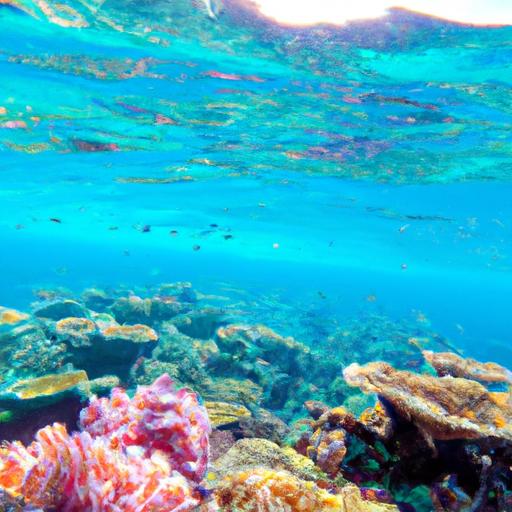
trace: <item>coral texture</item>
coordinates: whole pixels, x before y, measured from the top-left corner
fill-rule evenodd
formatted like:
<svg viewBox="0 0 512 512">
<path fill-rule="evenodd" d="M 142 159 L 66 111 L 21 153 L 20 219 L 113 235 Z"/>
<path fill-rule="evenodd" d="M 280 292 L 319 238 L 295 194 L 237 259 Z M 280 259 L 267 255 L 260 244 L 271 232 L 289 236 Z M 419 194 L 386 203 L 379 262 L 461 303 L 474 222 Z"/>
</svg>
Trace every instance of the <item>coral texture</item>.
<svg viewBox="0 0 512 512">
<path fill-rule="evenodd" d="M 423 355 L 426 361 L 435 369 L 439 376 L 448 376 L 465 378 L 487 383 L 502 382 L 512 384 L 512 374 L 509 370 L 498 364 L 493 362 L 482 363 L 470 358 L 465 359 L 458 355 L 450 352 L 441 352 L 423 351 Z"/>
<path fill-rule="evenodd" d="M 225 512 L 274 512 L 278 511 L 305 512 L 398 512 L 396 506 L 368 501 L 362 498 L 360 490 L 355 486 L 349 485 L 341 489 L 340 494 L 333 495 L 322 489 L 312 482 L 303 481 L 287 472 L 264 469 L 255 470 L 237 473 L 227 478 L 216 491 L 217 501 Z"/>
<path fill-rule="evenodd" d="M 427 435 L 434 439 L 444 440 L 459 439 L 476 439 L 486 437 L 495 437 L 512 441 L 512 406 L 498 393 L 490 393 L 480 383 L 468 379 L 448 377 L 441 378 L 397 370 L 387 363 L 376 362 L 361 366 L 355 363 L 344 369 L 344 376 L 348 384 L 359 387 L 366 393 L 376 393 L 394 408 L 401 417 L 411 421 Z"/>
<path fill-rule="evenodd" d="M 105 512 L 116 511 L 135 512 L 191 510 L 199 504 L 201 496 L 194 493 L 193 481 L 202 479 L 207 464 L 209 424 L 206 412 L 198 403 L 196 396 L 187 390 L 175 390 L 170 378 L 165 374 L 150 387 L 140 387 L 132 400 L 120 389 L 115 389 L 110 399 L 95 399 L 81 414 L 81 432 L 69 434 L 63 425 L 55 424 L 39 431 L 34 442 L 27 447 L 17 442 L 7 445 L 0 450 L 0 488 L 13 496 L 22 496 L 28 503 L 45 508 L 76 512 Z"/>
</svg>

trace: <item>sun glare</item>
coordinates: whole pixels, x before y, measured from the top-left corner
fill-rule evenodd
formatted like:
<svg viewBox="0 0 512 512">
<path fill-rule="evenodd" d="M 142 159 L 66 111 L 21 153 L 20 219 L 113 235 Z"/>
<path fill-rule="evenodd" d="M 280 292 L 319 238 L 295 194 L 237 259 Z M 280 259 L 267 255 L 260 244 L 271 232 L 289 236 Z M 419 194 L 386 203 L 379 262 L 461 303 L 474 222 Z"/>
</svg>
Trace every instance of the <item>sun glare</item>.
<svg viewBox="0 0 512 512">
<path fill-rule="evenodd" d="M 377 18 L 383 16 L 390 7 L 400 7 L 449 20 L 480 25 L 501 25 L 512 24 L 512 0 L 366 0 L 359 0 L 355 2 L 348 0 L 254 0 L 263 14 L 281 23 L 297 25 L 306 25 L 325 22 L 337 24 L 342 24 L 352 20 Z"/>
</svg>

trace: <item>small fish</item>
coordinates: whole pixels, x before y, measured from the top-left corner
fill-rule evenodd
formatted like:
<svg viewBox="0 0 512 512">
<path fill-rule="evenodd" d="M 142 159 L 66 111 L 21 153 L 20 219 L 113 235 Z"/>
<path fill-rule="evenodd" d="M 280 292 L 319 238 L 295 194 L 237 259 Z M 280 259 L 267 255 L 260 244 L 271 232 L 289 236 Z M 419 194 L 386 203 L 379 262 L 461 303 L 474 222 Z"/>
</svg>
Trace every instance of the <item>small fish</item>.
<svg viewBox="0 0 512 512">
<path fill-rule="evenodd" d="M 195 245 L 192 247 L 193 251 L 199 251 L 201 248 L 201 246 L 199 245 Z"/>
<path fill-rule="evenodd" d="M 217 228 L 219 227 L 218 224 L 210 224 L 209 226 L 212 228 Z"/>
<path fill-rule="evenodd" d="M 270 366 L 271 364 L 267 361 L 261 358 L 257 357 L 256 360 L 258 363 L 264 366 Z"/>
<path fill-rule="evenodd" d="M 58 218 L 50 218 L 49 220 L 52 222 L 60 224 L 63 222 Z"/>
<path fill-rule="evenodd" d="M 404 224 L 406 225 L 402 225 L 399 229 L 400 234 L 401 233 L 404 233 L 410 226 L 410 224 Z"/>
<path fill-rule="evenodd" d="M 280 246 L 279 243 L 273 243 L 272 247 L 274 248 L 272 249 L 279 249 Z"/>
<path fill-rule="evenodd" d="M 124 256 L 130 256 L 130 252 L 128 250 L 124 250 L 123 253 Z"/>
<path fill-rule="evenodd" d="M 373 294 L 371 294 L 367 296 L 366 300 L 369 302 L 375 302 L 377 300 L 377 296 Z"/>
<path fill-rule="evenodd" d="M 321 291 L 319 291 L 317 292 L 319 297 L 322 299 L 326 299 L 328 297 Z"/>
<path fill-rule="evenodd" d="M 22 224 L 17 224 L 15 227 L 16 230 L 20 230 L 25 228 L 26 227 Z"/>
<path fill-rule="evenodd" d="M 107 229 L 110 231 L 115 231 L 119 229 L 118 226 L 111 226 Z"/>
<path fill-rule="evenodd" d="M 168 233 L 172 236 L 176 236 L 178 235 L 178 231 L 176 230 L 172 230 Z"/>
<path fill-rule="evenodd" d="M 135 224 L 137 225 L 133 225 L 133 228 L 142 233 L 147 233 L 151 231 L 151 226 L 149 225 L 143 225 Z"/>
<path fill-rule="evenodd" d="M 464 327 L 460 324 L 459 323 L 455 324 L 455 326 L 458 331 L 460 335 L 464 335 L 465 329 L 464 331 Z"/>
<path fill-rule="evenodd" d="M 401 265 L 401 269 L 403 270 L 407 270 L 408 266 L 407 264 L 403 263 Z"/>
<path fill-rule="evenodd" d="M 222 237 L 226 240 L 232 239 L 233 237 L 233 235 L 227 234 L 229 235 L 225 235 Z"/>
</svg>

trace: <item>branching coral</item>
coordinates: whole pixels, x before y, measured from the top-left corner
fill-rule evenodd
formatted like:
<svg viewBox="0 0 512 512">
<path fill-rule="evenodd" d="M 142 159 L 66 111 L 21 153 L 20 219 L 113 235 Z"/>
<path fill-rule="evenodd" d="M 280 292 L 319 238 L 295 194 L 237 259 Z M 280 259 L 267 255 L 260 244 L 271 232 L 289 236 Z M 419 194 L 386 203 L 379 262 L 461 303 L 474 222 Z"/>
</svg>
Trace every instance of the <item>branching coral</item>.
<svg viewBox="0 0 512 512">
<path fill-rule="evenodd" d="M 72 512 L 112 512 L 121 510 L 125 512 L 188 511 L 200 504 L 200 496 L 194 494 L 192 481 L 201 480 L 207 465 L 209 424 L 205 409 L 199 405 L 196 395 L 186 390 L 176 391 L 170 378 L 165 374 L 150 387 L 140 387 L 132 400 L 120 389 L 114 390 L 110 399 L 95 399 L 81 414 L 81 432 L 69 434 L 63 425 L 55 424 L 39 431 L 34 442 L 27 447 L 17 442 L 7 445 L 0 450 L 0 488 L 13 496 L 21 496 L 32 505 Z"/>
</svg>

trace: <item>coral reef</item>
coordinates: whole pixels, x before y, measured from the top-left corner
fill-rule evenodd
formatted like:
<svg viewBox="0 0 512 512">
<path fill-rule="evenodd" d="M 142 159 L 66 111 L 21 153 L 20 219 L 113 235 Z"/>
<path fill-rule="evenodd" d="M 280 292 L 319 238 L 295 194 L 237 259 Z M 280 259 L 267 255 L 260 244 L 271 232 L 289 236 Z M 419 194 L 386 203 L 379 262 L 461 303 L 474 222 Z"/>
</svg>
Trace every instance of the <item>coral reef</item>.
<svg viewBox="0 0 512 512">
<path fill-rule="evenodd" d="M 40 376 L 57 371 L 63 367 L 68 359 L 67 348 L 65 343 L 51 341 L 46 335 L 41 325 L 30 319 L 19 324 L 9 324 L 5 330 L 0 329 L 0 385 L 9 383 L 21 379 Z"/>
<path fill-rule="evenodd" d="M 2 307 L 0 307 L 0 327 L 5 326 L 12 326 L 20 323 L 28 319 L 29 315 L 21 312 L 14 309 L 10 309 Z"/>
<path fill-rule="evenodd" d="M 396 506 L 364 500 L 359 489 L 355 486 L 349 485 L 341 489 L 339 494 L 332 494 L 320 488 L 312 482 L 303 481 L 287 472 L 259 468 L 251 471 L 236 473 L 226 479 L 216 491 L 217 501 L 225 512 L 267 512 L 282 511 L 305 512 L 398 512 Z"/>
<path fill-rule="evenodd" d="M 323 473 L 318 469 L 310 459 L 299 454 L 293 449 L 289 447 L 283 448 L 272 442 L 265 439 L 255 438 L 253 439 L 243 439 L 238 441 L 223 455 L 214 461 L 213 468 L 217 478 L 223 478 L 240 471 L 250 471 L 259 468 L 272 469 L 287 472 L 302 480 L 316 481 L 324 477 Z"/>
<path fill-rule="evenodd" d="M 463 439 L 476 439 L 484 437 L 494 437 L 512 441 L 512 406 L 507 399 L 489 392 L 478 382 L 467 379 L 447 377 L 441 378 L 395 370 L 390 364 L 378 362 L 360 366 L 356 362 L 344 370 L 344 377 L 350 385 L 360 387 L 365 393 L 376 393 L 387 403 L 392 405 L 397 414 L 412 422 L 429 437 L 440 440 Z"/>
<path fill-rule="evenodd" d="M 239 428 L 236 433 L 244 438 L 263 438 L 279 444 L 283 443 L 285 438 L 289 432 L 289 428 L 285 422 L 271 412 L 261 408 L 255 408 L 251 416 L 241 418 L 239 421 Z"/>
<path fill-rule="evenodd" d="M 437 353 L 430 351 L 423 351 L 423 355 L 425 359 L 436 371 L 440 377 L 449 376 L 469 379 L 485 383 L 497 383 L 501 382 L 509 384 L 512 384 L 512 372 L 494 362 L 482 363 L 470 358 L 465 359 L 456 354 L 448 352 Z"/>
<path fill-rule="evenodd" d="M 207 464 L 209 426 L 206 412 L 198 403 L 195 395 L 185 390 L 176 391 L 170 378 L 164 375 L 151 386 L 139 388 L 132 401 L 120 388 L 114 390 L 110 399 L 95 399 L 81 414 L 81 432 L 69 434 L 63 425 L 55 424 L 39 431 L 34 442 L 27 447 L 17 442 L 7 445 L 0 450 L 0 488 L 12 496 L 21 496 L 30 504 L 47 508 L 75 511 L 99 510 L 152 511 L 160 509 L 185 511 L 194 509 L 200 502 L 200 497 L 196 496 L 191 482 L 201 480 Z"/>
<path fill-rule="evenodd" d="M 52 403 L 57 402 L 68 396 L 76 396 L 79 398 L 87 398 L 89 389 L 89 382 L 86 372 L 82 371 L 77 371 L 58 374 L 50 374 L 37 378 L 18 381 L 0 392 L 0 407 L 10 410 L 19 409 L 24 410 L 37 408 Z"/>
<path fill-rule="evenodd" d="M 362 364 L 374 361 L 383 361 L 391 363 L 398 369 L 422 369 L 424 362 L 421 350 L 445 350 L 449 345 L 448 341 L 430 329 L 428 322 L 422 315 L 412 320 L 406 319 L 396 321 L 381 314 L 369 313 L 359 318 L 349 319 L 326 338 L 325 347 L 328 351 L 337 354 L 344 367 L 354 362 Z"/>
<path fill-rule="evenodd" d="M 85 307 L 75 300 L 56 298 L 54 299 L 34 304 L 33 312 L 34 316 L 39 318 L 57 321 L 67 317 L 76 317 L 81 318 L 87 315 Z"/>
<path fill-rule="evenodd" d="M 87 318 L 67 317 L 57 321 L 55 325 L 55 332 L 58 339 L 65 341 L 67 341 L 75 347 L 79 347 L 83 345 L 90 345 L 90 339 L 97 331 L 97 325 L 91 320 Z"/>
<path fill-rule="evenodd" d="M 211 423 L 213 427 L 224 427 L 235 423 L 239 423 L 241 419 L 246 418 L 251 416 L 251 412 L 243 405 L 226 403 L 226 402 L 218 402 L 207 401 L 205 403 Z"/>
<path fill-rule="evenodd" d="M 361 421 L 357 420 L 352 414 L 343 407 L 338 407 L 327 411 L 315 421 L 310 422 L 309 428 L 303 429 L 302 433 L 294 442 L 296 449 L 313 460 L 317 466 L 334 480 L 340 475 L 358 483 L 371 481 L 380 482 L 390 457 L 388 452 L 378 437 L 374 435 L 370 428 Z"/>
<path fill-rule="evenodd" d="M 510 371 L 495 363 L 481 363 L 449 351 L 449 342 L 431 332 L 425 322 L 393 321 L 379 315 L 370 315 L 364 320 L 328 325 L 320 315 L 306 318 L 322 336 L 313 343 L 304 319 L 274 316 L 273 301 L 259 306 L 251 300 L 249 314 L 240 303 L 229 304 L 226 297 L 199 294 L 187 283 L 173 283 L 146 289 L 86 290 L 79 299 L 66 290 L 40 290 L 32 313 L 0 308 L 0 436 L 7 443 L 0 450 L 0 509 L 11 510 L 121 510 L 273 511 L 329 510 L 344 511 L 468 512 L 512 509 L 512 408 Z M 302 342 L 262 323 L 265 318 L 274 326 L 284 320 L 284 332 L 300 332 Z M 128 392 L 116 388 L 121 382 Z"/>
</svg>

